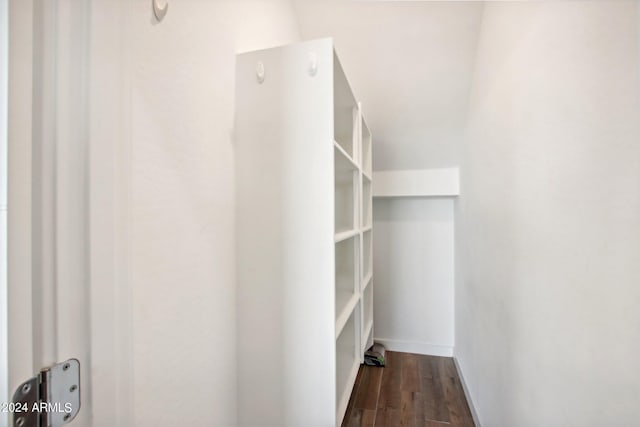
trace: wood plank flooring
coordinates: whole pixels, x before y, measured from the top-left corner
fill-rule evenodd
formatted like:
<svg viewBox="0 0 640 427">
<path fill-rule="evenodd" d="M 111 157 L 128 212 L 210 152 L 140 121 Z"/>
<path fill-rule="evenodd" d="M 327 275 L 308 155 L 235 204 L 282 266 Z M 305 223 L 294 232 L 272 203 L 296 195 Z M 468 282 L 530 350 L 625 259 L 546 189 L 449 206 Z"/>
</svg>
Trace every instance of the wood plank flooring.
<svg viewBox="0 0 640 427">
<path fill-rule="evenodd" d="M 387 365 L 384 369 L 361 365 L 343 422 L 342 427 L 474 427 L 473 420 L 452 358 L 419 355 L 386 351 Z"/>
</svg>

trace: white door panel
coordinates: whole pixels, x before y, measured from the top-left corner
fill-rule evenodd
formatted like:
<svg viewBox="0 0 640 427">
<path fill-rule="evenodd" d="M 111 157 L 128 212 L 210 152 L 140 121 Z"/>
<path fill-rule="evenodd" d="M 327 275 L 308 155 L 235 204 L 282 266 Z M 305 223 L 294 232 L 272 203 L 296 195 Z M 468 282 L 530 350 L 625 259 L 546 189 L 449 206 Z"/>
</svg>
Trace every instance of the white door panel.
<svg viewBox="0 0 640 427">
<path fill-rule="evenodd" d="M 8 68 L 8 8 L 7 0 L 0 0 L 0 402 L 8 402 L 8 355 L 7 346 L 8 342 L 7 307 L 7 221 L 7 143 L 7 92 L 8 86 L 7 82 Z M 0 425 L 6 424 L 8 419 L 6 414 L 0 413 Z"/>
<path fill-rule="evenodd" d="M 9 238 L 9 396 L 15 388 L 43 368 L 70 358 L 81 360 L 81 387 L 83 409 L 74 422 L 80 425 L 89 425 L 91 412 L 91 366 L 89 354 L 89 329 L 87 231 L 88 207 L 86 141 L 87 108 L 86 71 L 87 51 L 82 43 L 86 38 L 87 1 L 24 1 L 10 0 L 9 4 L 10 18 L 9 164 L 9 203 L 8 216 Z"/>
</svg>

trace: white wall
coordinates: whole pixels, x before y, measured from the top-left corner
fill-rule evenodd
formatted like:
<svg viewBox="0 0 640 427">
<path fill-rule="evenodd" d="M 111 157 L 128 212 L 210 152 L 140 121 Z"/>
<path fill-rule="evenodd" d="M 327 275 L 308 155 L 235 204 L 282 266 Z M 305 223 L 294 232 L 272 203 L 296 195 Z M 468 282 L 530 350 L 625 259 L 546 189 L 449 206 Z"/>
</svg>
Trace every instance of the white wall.
<svg viewBox="0 0 640 427">
<path fill-rule="evenodd" d="M 229 426 L 234 424 L 236 404 L 234 214 L 233 150 L 232 144 L 235 56 L 236 52 L 291 42 L 297 39 L 297 24 L 286 1 L 201 1 L 171 2 L 169 13 L 160 25 L 150 25 L 149 1 L 138 1 L 132 11 L 131 50 L 132 65 L 131 124 L 132 247 L 131 260 L 133 304 L 135 426 L 173 425 L 204 425 Z M 180 400 L 194 408 L 191 412 L 176 406 L 176 396 L 183 396 Z"/>
<path fill-rule="evenodd" d="M 433 355 L 452 356 L 454 339 L 454 263 L 454 247 L 453 198 L 375 198 L 374 203 L 374 325 L 375 340 L 384 344 L 388 349 Z"/>
<path fill-rule="evenodd" d="M 467 116 L 470 87 L 483 3 L 476 1 L 392 1 L 294 0 L 303 38 L 329 37 L 335 38 L 336 48 L 357 99 L 362 102 L 364 114 L 372 132 L 374 153 L 373 166 L 375 170 L 420 169 L 459 166 L 460 152 Z"/>
<path fill-rule="evenodd" d="M 458 269 L 456 289 L 456 354 L 483 426 L 563 426 L 636 425 L 639 416 L 640 372 L 636 367 L 640 348 L 640 262 L 640 80 L 638 3 L 633 1 L 581 2 L 486 3 L 472 92 L 469 128 L 464 150 L 457 229 Z"/>
<path fill-rule="evenodd" d="M 126 287 L 106 283 L 98 290 L 108 304 L 115 304 L 115 315 L 107 308 L 99 309 L 125 325 L 117 330 L 125 336 L 96 336 L 105 331 L 94 326 L 94 339 L 123 346 L 124 358 L 131 350 L 131 359 L 122 361 L 123 356 L 112 351 L 111 360 L 100 352 L 95 353 L 94 370 L 96 381 L 109 381 L 114 368 L 109 360 L 131 366 L 131 419 L 122 420 L 135 426 L 186 425 L 234 426 L 236 422 L 235 280 L 233 132 L 235 53 L 299 40 L 297 24 L 288 0 L 169 1 L 169 12 L 160 24 L 154 21 L 149 0 L 130 2 L 100 2 L 94 5 L 92 105 L 98 113 L 92 116 L 93 157 L 100 163 L 99 153 L 110 155 L 107 144 L 125 144 L 114 162 L 115 170 L 92 170 L 95 187 L 115 192 L 114 198 L 99 191 L 91 193 L 107 207 L 113 203 L 126 205 L 118 211 L 125 217 L 112 220 L 93 216 L 121 234 L 127 259 L 114 261 L 123 271 L 113 279 L 130 285 Z M 96 384 L 95 390 L 99 425 L 110 425 L 105 407 L 121 389 L 107 390 Z M 101 272 L 108 276 L 114 274 L 107 264 Z M 108 345 L 96 343 L 93 347 L 109 350 Z M 104 242 L 110 237 L 97 228 Z M 94 273 L 94 280 L 104 279 Z"/>
</svg>

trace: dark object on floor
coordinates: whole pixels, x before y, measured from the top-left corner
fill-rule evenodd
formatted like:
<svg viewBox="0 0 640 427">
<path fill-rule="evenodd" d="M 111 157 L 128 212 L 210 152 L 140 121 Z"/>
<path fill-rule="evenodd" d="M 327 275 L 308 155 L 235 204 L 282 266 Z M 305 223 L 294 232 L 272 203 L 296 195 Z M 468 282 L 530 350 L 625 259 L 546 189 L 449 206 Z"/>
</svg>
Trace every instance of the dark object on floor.
<svg viewBox="0 0 640 427">
<path fill-rule="evenodd" d="M 381 344 L 375 343 L 369 350 L 365 352 L 364 363 L 369 366 L 373 366 L 384 367 L 386 363 L 385 356 L 385 347 Z"/>
<path fill-rule="evenodd" d="M 359 370 L 342 426 L 348 427 L 475 427 L 458 375 L 453 359 L 448 357 L 439 357 L 387 351 L 385 357 L 387 366 L 383 369 L 362 365 Z"/>
</svg>

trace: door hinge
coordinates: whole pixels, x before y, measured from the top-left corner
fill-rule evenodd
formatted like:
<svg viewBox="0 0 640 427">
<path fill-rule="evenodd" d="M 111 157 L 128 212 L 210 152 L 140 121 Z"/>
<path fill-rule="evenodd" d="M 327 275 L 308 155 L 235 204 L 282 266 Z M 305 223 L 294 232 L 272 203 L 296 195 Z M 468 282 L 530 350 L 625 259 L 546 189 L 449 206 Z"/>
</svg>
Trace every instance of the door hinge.
<svg viewBox="0 0 640 427">
<path fill-rule="evenodd" d="M 11 411 L 13 415 L 12 427 L 60 427 L 72 421 L 80 410 L 80 362 L 76 359 L 69 360 L 41 370 L 37 375 L 26 381 L 19 386 L 13 396 Z"/>
</svg>

